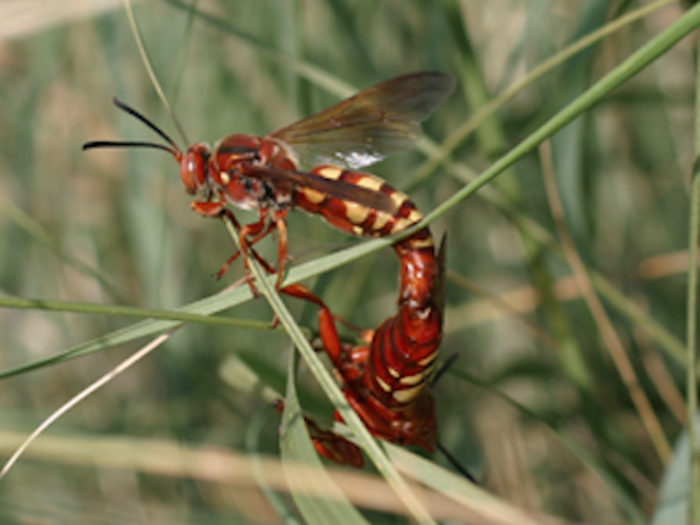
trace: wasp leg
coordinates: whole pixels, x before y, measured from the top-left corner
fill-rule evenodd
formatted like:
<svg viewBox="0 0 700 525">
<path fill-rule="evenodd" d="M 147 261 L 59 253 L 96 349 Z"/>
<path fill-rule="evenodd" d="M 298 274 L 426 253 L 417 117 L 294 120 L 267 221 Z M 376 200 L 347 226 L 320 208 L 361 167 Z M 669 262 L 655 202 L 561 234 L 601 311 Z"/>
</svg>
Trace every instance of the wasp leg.
<svg viewBox="0 0 700 525">
<path fill-rule="evenodd" d="M 348 465 L 357 468 L 362 468 L 364 465 L 364 459 L 360 448 L 356 445 L 345 438 L 329 430 L 321 429 L 314 420 L 304 415 L 304 420 L 314 447 L 318 454 L 336 463 L 343 465 Z M 275 404 L 275 407 L 281 414 L 284 409 L 284 401 L 280 398 Z"/>
</svg>

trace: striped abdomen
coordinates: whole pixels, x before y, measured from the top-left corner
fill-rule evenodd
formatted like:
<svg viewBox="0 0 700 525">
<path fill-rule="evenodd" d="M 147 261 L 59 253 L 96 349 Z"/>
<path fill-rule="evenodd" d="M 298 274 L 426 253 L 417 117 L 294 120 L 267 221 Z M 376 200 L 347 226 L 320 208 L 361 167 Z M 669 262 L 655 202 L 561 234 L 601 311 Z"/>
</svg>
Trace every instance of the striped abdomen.
<svg viewBox="0 0 700 525">
<path fill-rule="evenodd" d="M 387 211 L 375 209 L 368 205 L 335 197 L 321 191 L 308 187 L 296 189 L 292 198 L 294 207 L 303 209 L 309 213 L 320 215 L 338 229 L 359 236 L 381 237 L 401 232 L 422 219 L 422 215 L 406 195 L 390 186 L 380 178 L 370 174 L 347 170 L 337 166 L 323 165 L 315 168 L 309 172 L 327 179 L 339 181 L 357 186 L 386 195 L 390 200 L 393 210 Z"/>
<path fill-rule="evenodd" d="M 374 426 L 375 434 L 393 441 L 421 446 L 433 451 L 437 440 L 437 434 L 433 400 L 429 385 L 435 366 L 442 332 L 443 314 L 442 279 L 443 258 L 436 255 L 432 234 L 427 227 L 394 244 L 394 248 L 400 260 L 400 288 L 397 313 L 383 322 L 374 332 L 368 351 L 367 361 L 361 365 L 357 379 L 357 366 L 349 367 L 355 377 L 346 376 L 346 394 L 351 403 L 360 413 L 370 411 L 389 421 L 385 435 Z M 376 176 L 331 166 L 319 166 L 311 172 L 317 175 L 357 185 L 389 196 L 395 205 L 393 213 L 374 209 L 368 206 L 334 197 L 310 188 L 299 189 L 292 198 L 295 206 L 310 213 L 319 214 L 340 230 L 360 236 L 381 237 L 402 232 L 424 218 L 409 198 Z M 335 367 L 343 371 L 343 360 L 339 357 Z"/>
<path fill-rule="evenodd" d="M 402 429 L 398 442 L 420 446 L 432 452 L 437 444 L 437 425 L 433 397 L 429 386 L 435 370 L 441 338 L 444 311 L 442 280 L 444 250 L 442 246 L 437 258 L 429 230 L 424 228 L 411 236 L 397 243 L 394 247 L 400 258 L 401 270 L 398 312 L 394 316 L 387 319 L 375 330 L 370 346 L 366 373 L 363 381 L 369 395 L 398 415 L 396 426 Z"/>
</svg>

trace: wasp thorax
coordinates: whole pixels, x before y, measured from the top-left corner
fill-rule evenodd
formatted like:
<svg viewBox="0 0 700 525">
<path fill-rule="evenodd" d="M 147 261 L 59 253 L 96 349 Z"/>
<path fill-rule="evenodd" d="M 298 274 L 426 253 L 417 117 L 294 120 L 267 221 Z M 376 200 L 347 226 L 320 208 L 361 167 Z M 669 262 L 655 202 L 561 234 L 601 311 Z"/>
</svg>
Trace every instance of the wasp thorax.
<svg viewBox="0 0 700 525">
<path fill-rule="evenodd" d="M 182 181 L 188 194 L 194 194 L 205 188 L 207 183 L 206 173 L 208 160 L 211 153 L 210 147 L 204 143 L 197 143 L 189 148 L 186 154 L 181 157 L 180 164 L 180 173 Z"/>
</svg>

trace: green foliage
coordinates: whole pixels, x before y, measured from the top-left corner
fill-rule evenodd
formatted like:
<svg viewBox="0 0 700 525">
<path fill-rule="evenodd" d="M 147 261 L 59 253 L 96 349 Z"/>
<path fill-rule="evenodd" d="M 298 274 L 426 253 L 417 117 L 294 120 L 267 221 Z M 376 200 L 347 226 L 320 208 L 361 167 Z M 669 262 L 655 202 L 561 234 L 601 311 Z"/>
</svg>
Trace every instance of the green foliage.
<svg viewBox="0 0 700 525">
<path fill-rule="evenodd" d="M 444 457 L 422 458 L 392 446 L 378 447 L 344 403 L 331 374 L 306 342 L 315 329 L 315 309 L 262 288 L 263 296 L 254 300 L 247 287 L 225 289 L 243 275 L 238 263 L 220 283 L 210 277 L 236 248 L 221 223 L 192 214 L 172 159 L 154 150 L 79 151 L 85 141 L 99 139 L 153 139 L 151 132 L 110 105 L 114 95 L 137 108 L 183 143 L 150 82 L 122 8 L 85 15 L 37 13 L 31 20 L 70 20 L 50 26 L 24 25 L 0 9 L 0 30 L 14 36 L 0 47 L 0 288 L 0 457 L 5 458 L 51 412 L 157 334 L 180 326 L 164 346 L 62 417 L 0 482 L 1 522 L 132 523 L 313 523 L 334 522 L 406 523 L 410 520 L 510 523 L 543 522 L 550 517 L 594 523 L 642 523 L 656 513 L 655 523 L 683 523 L 687 444 L 672 463 L 668 450 L 685 429 L 686 254 L 689 219 L 688 179 L 693 165 L 693 48 L 684 37 L 700 24 L 700 7 L 683 13 L 675 2 L 648 6 L 646 19 L 627 2 L 494 2 L 341 0 L 202 2 L 167 1 L 137 3 L 133 13 L 154 71 L 189 140 L 213 142 L 233 132 L 267 133 L 380 81 L 411 71 L 434 69 L 455 74 L 460 87 L 424 126 L 426 134 L 415 151 L 388 159 L 370 170 L 410 193 L 438 237 L 448 234 L 447 314 L 442 356 L 461 356 L 435 387 L 442 444 L 484 483 L 479 489 L 454 476 Z M 291 282 L 303 281 L 318 291 L 333 311 L 359 327 L 373 328 L 395 311 L 397 263 L 387 240 L 360 241 L 340 235 L 317 218 L 294 213 L 290 218 Z M 331 405 L 344 410 L 349 431 L 367 449 L 372 477 L 330 467 L 321 485 L 338 484 L 347 497 L 343 502 L 284 491 L 284 475 L 268 459 L 281 458 L 288 473 L 293 461 L 316 461 L 300 419 L 296 389 L 302 409 L 330 425 Z M 572 264 L 543 181 L 550 165 L 563 203 L 568 231 L 635 377 L 623 379 L 605 325 L 572 278 Z M 281 448 L 271 398 L 293 374 L 297 383 L 288 383 Z M 292 337 L 266 326 L 273 316 L 268 300 Z M 422 488 L 406 487 L 408 477 L 430 488 L 428 500 Z M 269 241 L 261 250 L 274 261 L 276 245 Z M 292 367 L 292 340 L 304 358 Z M 662 508 L 653 506 L 665 474 Z"/>
</svg>

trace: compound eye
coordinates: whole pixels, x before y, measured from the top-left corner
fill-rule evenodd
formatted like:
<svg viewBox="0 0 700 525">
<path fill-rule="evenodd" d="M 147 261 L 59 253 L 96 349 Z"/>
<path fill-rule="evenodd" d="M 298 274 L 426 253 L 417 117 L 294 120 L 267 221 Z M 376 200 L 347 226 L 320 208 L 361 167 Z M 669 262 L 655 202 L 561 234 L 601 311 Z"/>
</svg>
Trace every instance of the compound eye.
<svg viewBox="0 0 700 525">
<path fill-rule="evenodd" d="M 181 178 L 188 194 L 195 194 L 206 186 L 206 176 L 207 162 L 209 155 L 208 149 L 200 145 L 195 145 L 184 155 L 181 161 L 180 172 Z"/>
</svg>

